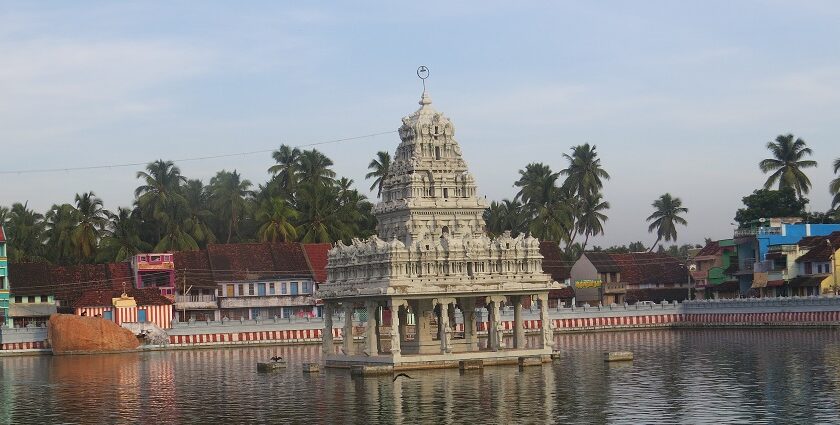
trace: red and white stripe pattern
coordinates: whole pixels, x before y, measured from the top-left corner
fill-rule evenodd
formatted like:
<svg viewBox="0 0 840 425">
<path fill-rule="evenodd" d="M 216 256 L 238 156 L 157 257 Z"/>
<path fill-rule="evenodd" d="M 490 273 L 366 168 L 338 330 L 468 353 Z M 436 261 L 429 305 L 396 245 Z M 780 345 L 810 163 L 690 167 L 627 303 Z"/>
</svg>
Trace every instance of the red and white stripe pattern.
<svg viewBox="0 0 840 425">
<path fill-rule="evenodd" d="M 840 311 L 825 311 L 823 312 L 784 312 L 762 313 L 728 313 L 694 314 L 686 315 L 688 323 L 717 324 L 766 324 L 809 323 L 835 323 L 840 322 Z"/>
<path fill-rule="evenodd" d="M 48 349 L 49 345 L 47 341 L 30 341 L 28 342 L 6 343 L 0 345 L 0 349 L 4 350 L 39 350 Z"/>
<path fill-rule="evenodd" d="M 196 345 L 205 344 L 209 345 L 222 344 L 241 344 L 269 342 L 288 343 L 317 342 L 321 341 L 322 333 L 322 329 L 301 329 L 297 330 L 260 331 L 252 332 L 224 333 L 201 334 L 195 335 L 170 335 L 170 344 L 177 345 Z M 340 328 L 333 328 L 333 337 L 336 339 L 342 339 L 342 333 Z"/>
<path fill-rule="evenodd" d="M 170 329 L 173 315 L 173 310 L 171 305 L 145 305 L 147 306 L 127 307 L 118 308 L 110 307 L 80 307 L 75 310 L 76 315 L 97 316 L 104 317 L 106 312 L 113 312 L 112 318 L 117 324 L 128 323 L 136 323 L 138 320 L 138 310 L 145 310 L 146 314 L 146 321 L 150 322 L 163 329 Z"/>
</svg>

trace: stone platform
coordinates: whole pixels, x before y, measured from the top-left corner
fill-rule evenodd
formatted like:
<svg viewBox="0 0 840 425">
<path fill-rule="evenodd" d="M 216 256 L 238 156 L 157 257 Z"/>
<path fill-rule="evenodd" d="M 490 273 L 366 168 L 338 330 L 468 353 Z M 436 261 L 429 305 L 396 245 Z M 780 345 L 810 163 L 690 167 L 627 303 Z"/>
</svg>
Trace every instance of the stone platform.
<svg viewBox="0 0 840 425">
<path fill-rule="evenodd" d="M 391 367 L 393 371 L 448 368 L 459 368 L 461 362 L 480 360 L 483 366 L 502 365 L 518 365 L 521 358 L 529 358 L 529 364 L 533 364 L 537 360 L 542 363 L 551 362 L 551 349 L 511 349 L 509 350 L 439 354 L 405 355 L 397 357 L 386 355 L 375 356 L 355 355 L 350 356 L 340 355 L 326 355 L 325 360 L 325 367 L 351 369 L 355 366 L 376 366 Z"/>
</svg>

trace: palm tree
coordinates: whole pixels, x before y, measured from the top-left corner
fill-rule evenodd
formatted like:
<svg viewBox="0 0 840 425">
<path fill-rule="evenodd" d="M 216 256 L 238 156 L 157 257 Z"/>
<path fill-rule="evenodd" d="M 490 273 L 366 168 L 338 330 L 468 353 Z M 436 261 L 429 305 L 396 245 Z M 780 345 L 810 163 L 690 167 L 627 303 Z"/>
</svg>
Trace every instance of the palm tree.
<svg viewBox="0 0 840 425">
<path fill-rule="evenodd" d="M 284 199 L 277 197 L 270 200 L 264 201 L 260 206 L 256 214 L 256 220 L 260 226 L 258 232 L 258 237 L 261 242 L 275 242 L 280 241 L 287 242 L 297 239 L 297 231 L 295 227 L 292 223 L 298 216 L 298 212 L 293 209 Z"/>
<path fill-rule="evenodd" d="M 9 249 L 7 255 L 10 260 L 16 262 L 26 262 L 41 261 L 44 259 L 43 255 L 44 247 L 42 243 L 44 225 L 42 220 L 44 216 L 28 208 L 28 203 L 14 203 L 8 214 L 7 229 L 8 245 Z"/>
<path fill-rule="evenodd" d="M 209 193 L 208 188 L 204 186 L 201 180 L 195 179 L 191 179 L 186 181 L 181 190 L 189 211 L 189 216 L 184 223 L 184 228 L 200 246 L 204 246 L 217 240 L 211 228 L 210 223 L 214 217 L 209 208 Z"/>
<path fill-rule="evenodd" d="M 371 192 L 377 187 L 377 198 L 381 197 L 382 188 L 384 181 L 388 174 L 390 168 L 391 160 L 389 152 L 385 151 L 379 151 L 376 158 L 374 158 L 369 164 L 367 169 L 373 170 L 365 175 L 365 179 L 375 178 L 370 188 Z"/>
<path fill-rule="evenodd" d="M 677 240 L 677 235 L 676 224 L 686 226 L 687 222 L 680 214 L 688 213 L 688 209 L 682 206 L 682 202 L 679 198 L 673 197 L 668 193 L 666 193 L 652 203 L 655 210 L 645 221 L 653 221 L 649 226 L 649 232 L 656 230 L 657 238 L 654 244 L 650 247 L 649 252 L 652 252 L 658 243 L 663 239 L 666 241 Z"/>
<path fill-rule="evenodd" d="M 294 192 L 298 181 L 298 176 L 300 165 L 300 161 L 301 151 L 297 148 L 292 148 L 286 145 L 281 145 L 280 148 L 272 153 L 272 157 L 277 163 L 269 168 L 268 172 L 275 176 L 278 180 L 279 185 L 284 194 L 289 195 Z"/>
<path fill-rule="evenodd" d="M 763 173 L 774 171 L 765 182 L 764 188 L 769 190 L 778 180 L 778 188 L 790 187 L 795 189 L 800 198 L 809 192 L 811 182 L 801 169 L 817 166 L 817 162 L 812 160 L 802 160 L 806 155 L 811 156 L 812 150 L 806 146 L 806 142 L 799 138 L 794 139 L 792 134 L 776 136 L 775 142 L 768 142 L 766 146 L 774 157 L 762 160 L 759 164 L 760 168 Z"/>
<path fill-rule="evenodd" d="M 121 262 L 129 259 L 140 252 L 146 252 L 152 249 L 150 245 L 140 239 L 140 225 L 138 217 L 131 209 L 125 208 L 118 208 L 116 214 L 109 213 L 110 224 L 102 239 L 100 246 L 100 254 L 98 259 L 103 262 Z"/>
<path fill-rule="evenodd" d="M 505 231 L 510 231 L 514 237 L 523 232 L 527 229 L 528 218 L 521 203 L 515 200 L 504 199 L 500 202 L 493 201 L 485 212 L 484 216 L 487 227 L 488 233 L 493 236 L 497 236 L 501 234 Z"/>
<path fill-rule="evenodd" d="M 75 254 L 75 249 L 73 239 L 73 234 L 79 223 L 78 212 L 74 206 L 66 203 L 61 205 L 53 205 L 51 209 L 45 214 L 45 232 L 47 256 L 50 260 L 58 264 L 68 264 L 73 261 Z"/>
<path fill-rule="evenodd" d="M 609 219 L 603 212 L 610 208 L 609 202 L 603 201 L 600 193 L 596 193 L 585 196 L 581 204 L 581 213 L 577 222 L 577 231 L 586 237 L 581 247 L 581 251 L 585 250 L 589 237 L 604 233 L 603 222 Z"/>
<path fill-rule="evenodd" d="M 10 210 L 6 207 L 4 206 L 0 206 L 0 226 L 5 226 L 9 218 Z"/>
<path fill-rule="evenodd" d="M 299 181 L 304 181 L 312 185 L 325 187 L 331 185 L 336 174 L 329 168 L 333 166 L 333 161 L 317 150 L 313 149 L 303 151 L 300 156 L 299 165 L 300 172 L 299 177 Z"/>
<path fill-rule="evenodd" d="M 301 187 L 299 211 L 301 223 L 298 228 L 298 232 L 301 242 L 310 243 L 330 243 L 340 239 L 348 238 L 354 235 L 354 224 L 361 215 L 356 208 L 355 202 L 349 202 L 343 205 L 339 203 L 335 188 L 326 188 L 308 184 Z"/>
<path fill-rule="evenodd" d="M 837 208 L 840 204 L 840 175 L 830 182 L 829 188 L 830 192 L 834 195 L 832 202 L 832 208 Z M 833 164 L 834 173 L 837 174 L 840 169 L 840 158 L 836 158 Z"/>
<path fill-rule="evenodd" d="M 560 171 L 560 174 L 567 176 L 563 185 L 571 195 L 584 196 L 594 194 L 601 190 L 603 186 L 602 179 L 609 180 L 611 176 L 601 167 L 600 158 L 597 158 L 596 145 L 585 144 L 572 147 L 572 155 L 565 154 L 562 156 L 568 160 L 569 164 L 567 168 Z"/>
<path fill-rule="evenodd" d="M 108 221 L 108 212 L 104 210 L 102 201 L 93 191 L 82 194 L 76 194 L 75 198 L 78 221 L 78 226 L 73 230 L 72 238 L 76 256 L 82 262 L 93 260 L 94 255 L 103 231 Z"/>
<path fill-rule="evenodd" d="M 222 170 L 213 177 L 210 182 L 211 205 L 220 217 L 222 222 L 226 223 L 227 231 L 227 236 L 226 243 L 230 243 L 234 233 L 240 238 L 239 229 L 240 221 L 244 218 L 250 205 L 248 199 L 255 194 L 249 189 L 252 185 L 250 181 L 246 179 L 242 179 L 240 174 L 236 170 L 229 172 Z"/>
<path fill-rule="evenodd" d="M 533 212 L 535 212 L 539 205 L 543 205 L 557 198 L 558 193 L 556 183 L 559 177 L 559 173 L 552 172 L 549 166 L 541 163 L 531 163 L 526 166 L 525 170 L 519 170 L 520 179 L 513 184 L 520 189 L 514 199 L 521 202 Z"/>
<path fill-rule="evenodd" d="M 144 184 L 136 188 L 135 193 L 137 204 L 143 212 L 145 220 L 154 220 L 158 239 L 160 238 L 164 226 L 163 222 L 171 220 L 174 210 L 186 208 L 188 204 L 180 192 L 180 185 L 187 180 L 182 176 L 179 168 L 171 161 L 158 160 L 147 165 L 146 170 L 137 172 L 136 176 L 144 181 Z"/>
</svg>

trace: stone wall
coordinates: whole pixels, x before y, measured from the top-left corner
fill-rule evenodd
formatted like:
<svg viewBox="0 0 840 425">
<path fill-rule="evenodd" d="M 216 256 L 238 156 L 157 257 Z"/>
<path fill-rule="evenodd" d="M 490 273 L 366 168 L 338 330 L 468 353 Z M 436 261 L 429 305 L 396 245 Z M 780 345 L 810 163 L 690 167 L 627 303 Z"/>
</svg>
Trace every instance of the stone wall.
<svg viewBox="0 0 840 425">
<path fill-rule="evenodd" d="M 48 349 L 47 338 L 47 330 L 46 326 L 28 326 L 30 327 L 18 328 L 0 327 L 0 352 L 5 351 L 30 350 L 41 350 Z"/>
</svg>

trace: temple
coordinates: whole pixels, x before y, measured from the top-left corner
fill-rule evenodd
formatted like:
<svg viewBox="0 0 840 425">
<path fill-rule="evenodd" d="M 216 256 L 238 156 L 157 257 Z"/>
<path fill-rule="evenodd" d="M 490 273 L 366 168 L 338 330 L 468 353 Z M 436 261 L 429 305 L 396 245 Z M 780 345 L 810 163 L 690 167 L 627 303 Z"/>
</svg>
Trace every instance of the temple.
<svg viewBox="0 0 840 425">
<path fill-rule="evenodd" d="M 539 240 L 528 235 L 513 237 L 508 233 L 494 239 L 487 236 L 483 216 L 487 202 L 478 196 L 474 177 L 470 174 L 454 136 L 456 128 L 448 118 L 434 109 L 430 96 L 424 89 L 418 110 L 403 119 L 399 131 L 401 141 L 383 183 L 381 201 L 375 207 L 378 235 L 365 240 L 354 239 L 349 246 L 339 242 L 328 252 L 327 281 L 320 287 L 319 295 L 324 301 L 325 328 L 323 346 L 326 367 L 351 367 L 355 365 L 380 365 L 403 369 L 426 367 L 457 367 L 461 360 L 479 360 L 486 364 L 515 362 L 521 357 L 548 359 L 552 349 L 553 332 L 547 314 L 549 290 L 561 287 L 543 272 Z M 343 335 L 352 335 L 353 315 L 366 316 L 363 347 L 357 347 L 352 338 L 344 338 L 341 348 L 333 344 L 333 317 L 341 313 L 345 316 Z M 525 338 L 522 312 L 523 306 L 539 305 L 541 325 L 539 338 Z M 514 312 L 513 338 L 507 344 L 502 332 L 500 308 L 512 308 Z M 487 339 L 478 337 L 477 314 L 487 318 Z"/>
</svg>

